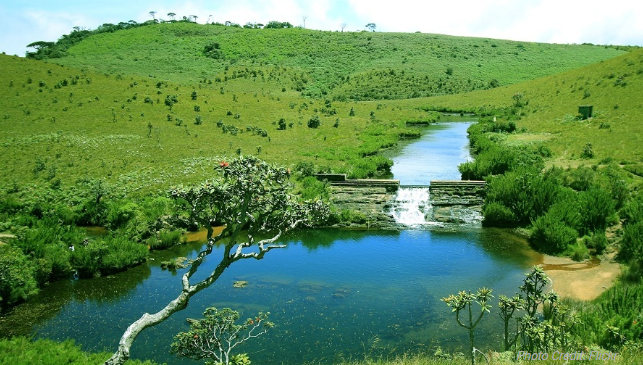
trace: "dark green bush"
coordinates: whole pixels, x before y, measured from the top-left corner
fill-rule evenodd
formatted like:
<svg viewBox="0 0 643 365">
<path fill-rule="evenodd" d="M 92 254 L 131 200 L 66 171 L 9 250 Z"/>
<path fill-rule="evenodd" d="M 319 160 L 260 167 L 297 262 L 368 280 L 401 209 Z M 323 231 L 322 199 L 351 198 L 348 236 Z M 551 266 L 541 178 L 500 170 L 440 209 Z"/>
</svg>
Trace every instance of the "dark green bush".
<svg viewBox="0 0 643 365">
<path fill-rule="evenodd" d="M 520 171 L 509 172 L 503 175 L 497 176 L 490 180 L 487 193 L 486 204 L 496 202 L 511 210 L 515 218 L 515 222 L 507 222 L 508 226 L 515 225 L 526 226 L 534 220 L 545 213 L 556 200 L 561 191 L 559 186 L 550 178 L 535 171 L 521 169 Z M 494 221 L 498 224 L 500 224 L 496 217 Z"/>
<path fill-rule="evenodd" d="M 138 208 L 136 204 L 132 202 L 112 201 L 107 204 L 106 216 L 105 225 L 110 229 L 116 229 L 120 228 L 124 226 L 132 219 L 136 216 Z"/>
<path fill-rule="evenodd" d="M 122 271 L 129 267 L 134 266 L 146 261 L 149 252 L 146 246 L 139 243 L 133 242 L 122 236 L 113 236 L 105 239 L 105 243 L 107 246 L 107 250 L 102 258 L 101 273 L 106 274 Z"/>
<path fill-rule="evenodd" d="M 494 201 L 484 205 L 483 211 L 484 219 L 482 223 L 486 226 L 503 227 L 515 227 L 517 223 L 517 218 L 514 213 L 510 209 L 498 202 Z"/>
<path fill-rule="evenodd" d="M 317 128 L 322 124 L 318 115 L 316 115 L 310 119 L 307 123 L 307 126 L 310 128 Z"/>
<path fill-rule="evenodd" d="M 597 231 L 604 231 L 608 225 L 608 221 L 609 217 L 615 214 L 615 203 L 612 199 L 610 192 L 598 187 L 594 187 L 580 194 L 580 209 L 582 220 L 582 224 L 579 230 L 582 234 Z"/>
<path fill-rule="evenodd" d="M 639 194 L 625 203 L 623 207 L 620 212 L 620 215 L 623 220 L 623 224 L 626 225 L 632 223 L 643 222 L 643 194 Z"/>
<path fill-rule="evenodd" d="M 640 221 L 635 223 L 630 223 L 624 226 L 623 233 L 623 237 L 621 241 L 621 247 L 618 256 L 619 259 L 626 262 L 635 261 L 639 261 L 643 262 L 643 222 Z"/>
<path fill-rule="evenodd" d="M 299 173 L 301 176 L 306 177 L 314 175 L 316 172 L 315 166 L 312 162 L 300 161 L 295 166 L 294 171 Z"/>
<path fill-rule="evenodd" d="M 550 254 L 560 254 L 576 243 L 578 232 L 557 219 L 553 214 L 547 214 L 536 219 L 533 224 L 533 229 L 530 238 L 531 244 L 539 251 Z"/>
<path fill-rule="evenodd" d="M 599 255 L 603 253 L 608 244 L 608 240 L 604 231 L 592 232 L 591 236 L 585 236 L 585 244 L 587 247 L 595 249 L 596 254 Z"/>
<path fill-rule="evenodd" d="M 577 241 L 576 243 L 568 247 L 568 252 L 566 252 L 572 259 L 572 260 L 580 262 L 585 260 L 589 258 L 589 251 L 586 245 L 581 241 Z"/>
<path fill-rule="evenodd" d="M 32 259 L 28 258 L 19 248 L 11 246 L 3 243 L 0 247 L 0 307 L 5 307 L 24 300 L 38 291 L 38 284 L 36 280 L 36 274 L 34 266 L 32 264 Z"/>
</svg>

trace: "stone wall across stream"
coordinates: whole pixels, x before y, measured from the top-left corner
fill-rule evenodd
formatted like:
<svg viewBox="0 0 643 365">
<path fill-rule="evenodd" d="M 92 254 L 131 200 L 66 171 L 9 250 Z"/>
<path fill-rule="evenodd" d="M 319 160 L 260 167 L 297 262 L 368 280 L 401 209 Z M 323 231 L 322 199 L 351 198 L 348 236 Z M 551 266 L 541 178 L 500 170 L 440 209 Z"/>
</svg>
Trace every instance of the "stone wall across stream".
<svg viewBox="0 0 643 365">
<path fill-rule="evenodd" d="M 395 207 L 397 193 L 400 188 L 428 188 L 430 192 L 430 203 L 432 208 L 426 217 L 427 222 L 456 223 L 468 223 L 472 217 L 479 219 L 484 201 L 486 185 L 485 181 L 431 181 L 430 186 L 401 186 L 399 180 L 371 179 L 360 179 L 354 180 L 346 179 L 344 175 L 319 175 L 318 179 L 327 181 L 330 185 L 331 201 L 340 211 L 348 210 L 360 213 L 367 218 L 365 223 L 354 223 L 349 226 L 356 228 L 399 229 L 401 225 L 394 220 L 392 212 Z"/>
</svg>

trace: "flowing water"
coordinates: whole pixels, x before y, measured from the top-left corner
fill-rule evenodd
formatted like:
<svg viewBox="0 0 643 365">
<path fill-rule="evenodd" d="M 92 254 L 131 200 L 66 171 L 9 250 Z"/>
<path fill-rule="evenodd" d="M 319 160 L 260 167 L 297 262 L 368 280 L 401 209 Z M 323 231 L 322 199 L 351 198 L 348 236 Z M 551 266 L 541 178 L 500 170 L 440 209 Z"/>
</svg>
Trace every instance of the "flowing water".
<svg viewBox="0 0 643 365">
<path fill-rule="evenodd" d="M 260 311 L 269 311 L 276 326 L 265 336 L 248 342 L 240 351 L 248 353 L 254 364 L 301 364 L 305 362 L 328 364 L 344 359 L 383 355 L 387 356 L 416 351 L 434 351 L 437 345 L 450 351 L 462 351 L 467 345 L 466 331 L 458 326 L 450 310 L 440 299 L 461 290 L 473 290 L 484 286 L 494 288 L 494 294 L 511 295 L 516 291 L 525 272 L 541 258 L 522 240 L 504 231 L 470 226 L 452 231 L 435 231 L 410 229 L 394 232 L 331 230 L 313 230 L 297 232 L 283 239 L 286 248 L 272 251 L 261 261 L 251 260 L 238 262 L 231 266 L 213 286 L 191 299 L 189 306 L 165 322 L 142 333 L 132 346 L 132 356 L 176 364 L 196 364 L 200 362 L 175 358 L 168 352 L 174 334 L 188 329 L 187 318 L 200 318 L 204 309 L 210 306 L 234 308 L 246 318 Z M 16 307 L 10 314 L 0 318 L 0 332 L 5 336 L 19 334 L 61 340 L 72 338 L 86 350 L 114 350 L 125 328 L 144 313 L 159 310 L 179 293 L 182 270 L 172 272 L 160 269 L 160 261 L 179 256 L 195 257 L 202 244 L 195 242 L 152 254 L 153 260 L 121 274 L 90 280 L 70 280 L 52 283 L 33 299 Z M 428 129 L 429 143 L 442 140 L 438 133 L 461 133 L 457 143 L 449 141 L 443 148 L 454 147 L 452 154 L 442 151 L 440 157 L 424 158 L 422 163 L 394 173 L 396 177 L 407 173 L 440 164 L 457 166 L 466 147 L 466 127 L 462 124 L 450 124 Z M 498 317 L 493 311 L 477 330 L 480 348 L 499 347 L 501 341 Z M 206 272 L 214 267 L 222 252 L 216 249 L 199 271 Z M 424 208 L 413 208 L 409 202 L 408 220 L 420 222 Z M 409 191 L 408 202 L 427 201 L 422 191 Z M 425 180 L 413 182 L 421 185 L 433 179 L 433 172 L 426 172 Z M 235 280 L 245 280 L 249 284 L 243 288 L 233 288 Z M 400 152 L 400 157 L 412 149 L 412 143 Z M 436 179 L 453 179 L 452 175 L 439 175 Z M 397 169 L 404 165 L 401 157 L 396 162 Z M 446 166 L 434 170 L 446 174 Z"/>
<path fill-rule="evenodd" d="M 457 165 L 471 159 L 469 152 L 467 137 L 467 128 L 471 125 L 471 121 L 450 123 L 441 123 L 427 127 L 428 131 L 420 139 L 405 146 L 390 157 L 394 160 L 394 164 L 391 170 L 395 178 L 399 180 L 401 186 L 398 190 L 391 212 L 397 223 L 415 229 L 425 229 L 442 224 L 431 221 L 432 212 L 433 208 L 430 203 L 430 195 L 428 186 L 431 180 L 461 180 Z M 463 220 L 475 224 L 480 224 L 480 216 L 474 212 L 469 212 L 465 210 Z"/>
</svg>

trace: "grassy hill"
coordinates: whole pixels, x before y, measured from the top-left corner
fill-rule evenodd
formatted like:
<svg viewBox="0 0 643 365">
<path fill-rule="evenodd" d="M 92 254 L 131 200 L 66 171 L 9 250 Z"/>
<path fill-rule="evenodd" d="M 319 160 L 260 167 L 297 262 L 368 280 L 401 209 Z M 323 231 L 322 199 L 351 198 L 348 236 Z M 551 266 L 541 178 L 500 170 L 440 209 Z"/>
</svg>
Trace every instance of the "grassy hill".
<svg viewBox="0 0 643 365">
<path fill-rule="evenodd" d="M 5 187 L 34 183 L 44 187 L 68 185 L 80 179 L 101 178 L 122 188 L 124 193 L 157 191 L 177 182 L 199 181 L 209 176 L 212 164 L 240 153 L 257 154 L 264 159 L 293 167 L 300 162 L 315 163 L 319 170 L 345 172 L 355 177 L 366 177 L 387 169 L 385 159 L 375 156 L 379 150 L 393 145 L 407 131 L 406 120 L 432 120 L 436 116 L 419 108 L 440 103 L 442 99 L 355 101 L 364 99 L 397 98 L 458 92 L 514 83 L 618 56 L 624 52 L 616 49 L 589 45 L 556 45 L 420 34 L 324 32 L 300 29 L 249 29 L 188 23 L 159 24 L 93 35 L 67 49 L 67 56 L 42 62 L 0 55 L 0 67 L 7 76 L 0 90 L 0 143 L 2 176 L 0 182 Z M 475 94 L 486 100 L 511 89 L 501 88 Z M 204 48 L 217 42 L 217 56 L 216 60 L 203 54 Z M 471 96 L 448 98 L 462 107 Z M 308 122 L 319 116 L 320 127 L 308 128 Z"/>
<path fill-rule="evenodd" d="M 292 72 L 274 80 L 278 88 L 301 91 L 305 95 L 330 97 L 334 100 L 362 100 L 391 99 L 448 94 L 511 84 L 601 61 L 623 53 L 618 49 L 587 45 L 566 45 L 535 43 L 415 33 L 330 32 L 301 29 L 247 29 L 213 25 L 200 25 L 192 23 L 166 23 L 94 35 L 70 48 L 67 57 L 55 59 L 56 63 L 79 68 L 92 69 L 105 73 L 151 77 L 189 85 L 204 79 L 224 78 L 226 69 L 235 65 L 244 67 L 270 65 L 285 67 Z M 208 53 L 215 59 L 203 54 L 207 45 L 216 45 L 216 51 Z"/>
<path fill-rule="evenodd" d="M 555 153 L 550 163 L 565 166 L 577 166 L 581 164 L 594 164 L 613 160 L 638 175 L 643 175 L 643 101 L 643 51 L 639 50 L 609 60 L 527 82 L 481 92 L 475 92 L 463 95 L 425 99 L 425 104 L 428 108 L 475 110 L 482 108 L 515 108 L 516 101 L 513 95 L 522 95 L 525 105 L 516 109 L 521 119 L 516 122 L 520 131 L 523 127 L 527 132 L 507 136 L 507 143 L 545 143 Z M 583 120 L 577 119 L 578 109 L 582 105 L 593 105 L 593 118 Z M 580 157 L 583 147 L 588 143 L 592 144 L 595 156 L 589 159 Z"/>
</svg>

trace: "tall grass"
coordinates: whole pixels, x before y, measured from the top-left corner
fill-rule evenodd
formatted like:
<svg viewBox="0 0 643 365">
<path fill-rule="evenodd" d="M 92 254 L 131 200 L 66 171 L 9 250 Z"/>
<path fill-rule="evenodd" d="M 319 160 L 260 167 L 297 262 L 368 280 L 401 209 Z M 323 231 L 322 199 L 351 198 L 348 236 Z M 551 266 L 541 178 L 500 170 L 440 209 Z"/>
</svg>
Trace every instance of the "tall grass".
<svg viewBox="0 0 643 365">
<path fill-rule="evenodd" d="M 37 340 L 33 341 L 24 337 L 15 337 L 10 339 L 0 339 L 0 364 L 5 365 L 28 365 L 37 364 L 60 365 L 74 364 L 75 365 L 93 365 L 103 363 L 112 355 L 107 353 L 90 353 L 82 351 L 80 347 L 70 340 L 59 342 L 48 340 Z M 150 361 L 130 360 L 127 363 L 133 365 L 137 364 L 154 365 L 155 363 Z"/>
</svg>

